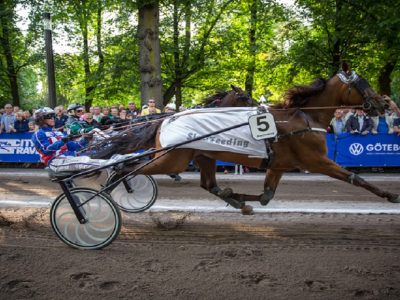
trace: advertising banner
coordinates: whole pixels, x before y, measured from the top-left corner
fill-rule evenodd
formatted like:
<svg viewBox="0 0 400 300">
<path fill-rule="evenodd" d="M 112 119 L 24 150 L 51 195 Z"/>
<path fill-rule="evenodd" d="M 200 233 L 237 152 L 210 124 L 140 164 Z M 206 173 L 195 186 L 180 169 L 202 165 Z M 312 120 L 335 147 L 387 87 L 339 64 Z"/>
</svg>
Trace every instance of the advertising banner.
<svg viewBox="0 0 400 300">
<path fill-rule="evenodd" d="M 332 160 L 336 161 L 339 165 L 346 167 L 400 167 L 400 136 L 384 134 L 360 136 L 362 135 L 353 135 L 345 133 L 336 137 L 334 134 L 326 134 L 326 140 L 328 151 L 328 157 Z M 4 133 L 0 135 L 0 162 L 39 163 L 40 159 L 35 149 L 31 140 L 32 133 L 16 133 L 10 134 Z M 236 164 L 219 161 L 217 161 L 217 166 L 233 166 Z"/>
<path fill-rule="evenodd" d="M 345 133 L 338 136 L 336 144 L 336 161 L 339 165 L 347 167 L 364 167 L 368 166 L 371 167 L 400 166 L 400 137 L 393 134 L 389 135 L 389 134 L 368 135 L 364 136 Z"/>
<path fill-rule="evenodd" d="M 35 163 L 40 162 L 40 158 L 31 140 L 32 133 L 13 133 L 12 134 L 4 133 L 0 134 L 0 162 L 20 162 Z"/>
<path fill-rule="evenodd" d="M 327 134 L 326 137 L 326 144 L 328 149 L 328 153 L 327 154 L 328 158 L 334 161 L 335 161 L 336 145 L 336 136 L 333 134 Z"/>
</svg>

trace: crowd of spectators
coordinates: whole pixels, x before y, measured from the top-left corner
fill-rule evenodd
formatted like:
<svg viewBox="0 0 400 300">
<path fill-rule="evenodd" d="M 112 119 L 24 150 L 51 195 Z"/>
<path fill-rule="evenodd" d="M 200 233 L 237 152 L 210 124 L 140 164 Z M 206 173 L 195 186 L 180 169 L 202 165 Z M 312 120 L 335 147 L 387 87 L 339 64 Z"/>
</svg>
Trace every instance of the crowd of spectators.
<svg viewBox="0 0 400 300">
<path fill-rule="evenodd" d="M 56 116 L 55 121 L 55 130 L 66 131 L 66 124 L 70 113 L 72 112 L 78 116 L 80 121 L 88 125 L 92 128 L 99 128 L 103 129 L 113 125 L 128 123 L 129 121 L 138 117 L 156 113 L 161 113 L 161 110 L 157 108 L 155 100 L 149 99 L 148 103 L 140 109 L 137 107 L 134 101 L 130 101 L 126 107 L 123 105 L 113 105 L 109 107 L 92 106 L 87 112 L 84 106 L 80 105 L 79 109 L 68 111 L 65 107 L 61 105 L 54 108 Z M 0 133 L 14 133 L 33 132 L 39 129 L 35 124 L 35 109 L 23 111 L 17 106 L 13 106 L 10 104 L 5 104 L 4 109 L 0 109 Z M 175 104 L 169 104 L 164 108 L 164 112 L 172 112 L 176 111 Z M 178 110 L 184 110 L 183 106 Z"/>
<path fill-rule="evenodd" d="M 396 107 L 392 107 L 379 116 L 369 116 L 361 109 L 338 109 L 336 110 L 328 128 L 328 132 L 338 135 L 343 133 L 358 134 L 365 135 L 383 133 L 400 135 L 400 110 Z M 134 101 L 130 101 L 126 107 L 123 105 L 115 105 L 108 107 L 93 106 L 86 112 L 84 106 L 80 106 L 78 110 L 73 110 L 75 114 L 79 117 L 80 121 L 92 128 L 98 128 L 103 129 L 113 125 L 116 127 L 120 124 L 126 123 L 133 119 L 138 117 L 161 112 L 156 106 L 155 100 L 149 99 L 147 104 L 140 109 L 136 105 Z M 0 112 L 0 133 L 12 133 L 33 132 L 37 130 L 34 119 L 35 109 L 23 111 L 17 106 L 6 104 Z M 63 106 L 58 106 L 54 108 L 56 114 L 55 123 L 55 129 L 62 131 L 66 130 L 65 125 L 69 117 L 68 113 Z M 176 108 L 174 104 L 170 104 L 165 107 L 164 112 L 175 112 Z M 182 107 L 178 110 L 183 110 L 186 108 Z"/>
<path fill-rule="evenodd" d="M 392 109 L 388 109 L 383 113 L 376 116 L 370 116 L 361 109 L 336 109 L 336 110 L 328 128 L 328 132 L 338 135 L 344 133 L 366 135 L 371 134 L 375 135 L 379 133 L 386 134 L 395 134 L 400 136 L 400 111 L 396 108 Z"/>
<path fill-rule="evenodd" d="M 3 109 L 0 110 L 0 133 L 4 132 L 9 133 L 32 132 L 35 130 L 35 125 L 34 120 L 30 111 L 23 111 L 17 106 L 13 106 L 10 104 L 6 104 Z"/>
</svg>

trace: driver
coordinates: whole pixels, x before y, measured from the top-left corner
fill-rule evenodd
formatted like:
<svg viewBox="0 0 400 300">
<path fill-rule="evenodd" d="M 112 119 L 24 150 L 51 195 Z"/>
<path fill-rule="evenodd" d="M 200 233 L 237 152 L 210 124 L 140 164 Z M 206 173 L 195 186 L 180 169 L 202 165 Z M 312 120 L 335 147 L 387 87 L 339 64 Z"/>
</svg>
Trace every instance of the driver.
<svg viewBox="0 0 400 300">
<path fill-rule="evenodd" d="M 76 151 L 83 149 L 87 145 L 91 135 L 87 134 L 82 138 L 77 141 L 73 141 L 62 132 L 54 129 L 55 121 L 55 113 L 53 109 L 45 107 L 35 111 L 35 121 L 40 129 L 32 135 L 32 140 L 34 145 L 40 156 L 42 162 L 52 170 L 56 172 L 81 170 L 103 166 L 116 161 L 112 157 L 110 160 L 92 159 L 88 156 L 76 156 Z"/>
</svg>

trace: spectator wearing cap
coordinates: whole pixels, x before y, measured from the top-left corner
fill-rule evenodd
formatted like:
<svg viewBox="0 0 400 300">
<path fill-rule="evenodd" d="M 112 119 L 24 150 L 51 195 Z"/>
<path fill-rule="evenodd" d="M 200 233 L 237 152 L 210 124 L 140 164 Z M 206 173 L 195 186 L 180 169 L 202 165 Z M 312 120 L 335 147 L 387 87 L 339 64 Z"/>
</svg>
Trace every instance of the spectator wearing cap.
<svg viewBox="0 0 400 300">
<path fill-rule="evenodd" d="M 0 126 L 0 134 L 3 132 L 10 133 L 14 131 L 14 123 L 16 119 L 15 115 L 13 111 L 13 108 L 11 104 L 6 104 L 4 107 L 4 112 L 2 116 L 1 115 Z"/>
<path fill-rule="evenodd" d="M 136 106 L 135 102 L 131 101 L 130 100 L 128 104 L 127 115 L 133 116 L 132 117 L 132 118 L 136 118 L 140 113 L 140 111 Z"/>
<path fill-rule="evenodd" d="M 156 107 L 156 101 L 153 99 L 149 99 L 148 102 L 148 107 L 143 109 L 142 110 L 141 115 L 144 116 L 152 114 L 161 113 L 161 110 Z"/>
<path fill-rule="evenodd" d="M 19 133 L 28 132 L 29 130 L 29 122 L 28 120 L 24 118 L 24 113 L 21 111 L 20 111 L 15 114 L 16 118 L 15 122 L 14 123 L 14 132 Z"/>
<path fill-rule="evenodd" d="M 67 111 L 69 115 L 67 120 L 65 124 L 65 128 L 67 129 L 68 134 L 73 135 L 89 132 L 92 128 L 85 126 L 88 124 L 81 119 L 84 113 L 84 109 L 83 105 L 79 104 L 72 104 L 68 106 Z"/>
</svg>

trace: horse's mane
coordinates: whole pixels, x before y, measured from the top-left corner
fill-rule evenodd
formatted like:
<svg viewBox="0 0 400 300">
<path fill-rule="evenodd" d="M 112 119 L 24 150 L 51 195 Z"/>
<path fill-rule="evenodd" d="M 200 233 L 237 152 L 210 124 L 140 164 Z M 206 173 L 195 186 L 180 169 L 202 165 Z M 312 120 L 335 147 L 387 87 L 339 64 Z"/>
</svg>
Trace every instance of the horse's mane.
<svg viewBox="0 0 400 300">
<path fill-rule="evenodd" d="M 130 121 L 131 124 L 135 124 L 149 121 L 158 119 L 163 118 L 170 115 L 174 114 L 175 113 L 168 112 L 164 112 L 162 113 L 151 114 L 144 116 L 140 116 L 135 118 Z"/>
<path fill-rule="evenodd" d="M 309 98 L 322 92 L 325 88 L 326 84 L 326 80 L 322 78 L 319 78 L 309 85 L 299 85 L 292 88 L 288 90 L 285 94 L 285 98 L 284 102 L 275 106 L 277 108 L 282 108 L 301 107 L 305 106 L 308 102 Z"/>
<path fill-rule="evenodd" d="M 206 106 L 212 103 L 216 100 L 218 99 L 222 99 L 230 92 L 226 91 L 220 91 L 222 92 L 218 92 L 211 96 L 209 96 L 206 98 L 202 100 L 202 105 L 205 106 Z"/>
<path fill-rule="evenodd" d="M 132 153 L 140 149 L 147 149 L 155 146 L 155 136 L 159 127 L 163 120 L 162 118 L 167 114 L 158 114 L 158 118 L 154 118 L 153 122 L 146 122 L 143 124 L 138 124 L 119 132 L 115 135 L 108 138 L 94 145 L 93 146 L 89 155 L 91 158 L 104 159 L 109 159 L 114 153 L 123 154 Z"/>
</svg>

